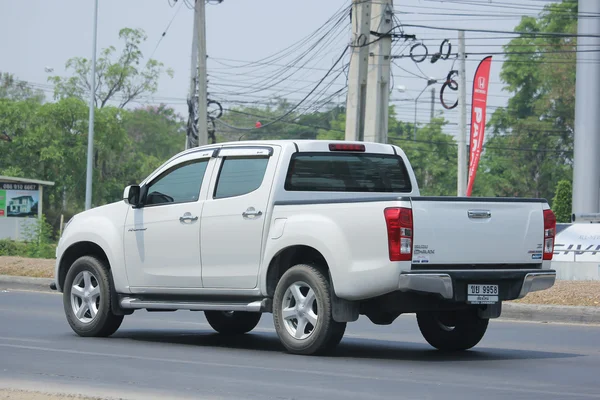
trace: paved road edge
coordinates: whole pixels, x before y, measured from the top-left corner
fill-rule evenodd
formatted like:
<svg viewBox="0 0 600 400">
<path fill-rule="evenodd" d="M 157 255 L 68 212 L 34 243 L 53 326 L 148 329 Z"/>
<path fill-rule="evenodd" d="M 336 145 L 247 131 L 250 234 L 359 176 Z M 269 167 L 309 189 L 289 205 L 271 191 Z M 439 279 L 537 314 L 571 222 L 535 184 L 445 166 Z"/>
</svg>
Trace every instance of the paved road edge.
<svg viewBox="0 0 600 400">
<path fill-rule="evenodd" d="M 38 278 L 18 276 L 0 275 L 0 289 L 5 290 L 32 290 L 50 292 L 55 292 L 50 289 L 50 284 L 55 280 L 51 278 Z"/>
<path fill-rule="evenodd" d="M 504 302 L 502 308 L 502 314 L 500 319 L 507 320 L 516 320 L 542 322 L 576 323 L 591 324 L 600 324 L 600 307 L 569 306 L 547 305 L 537 305 L 513 303 Z M 53 292 L 49 286 L 54 280 L 50 278 L 38 278 L 15 276 L 0 275 L 0 289 L 5 290 L 31 290 L 49 292 Z"/>
<path fill-rule="evenodd" d="M 600 324 L 600 307 L 578 306 L 540 305 L 512 303 L 503 303 L 502 308 L 502 313 L 500 318 L 506 320 L 522 320 L 538 322 L 580 323 L 585 324 Z"/>
</svg>

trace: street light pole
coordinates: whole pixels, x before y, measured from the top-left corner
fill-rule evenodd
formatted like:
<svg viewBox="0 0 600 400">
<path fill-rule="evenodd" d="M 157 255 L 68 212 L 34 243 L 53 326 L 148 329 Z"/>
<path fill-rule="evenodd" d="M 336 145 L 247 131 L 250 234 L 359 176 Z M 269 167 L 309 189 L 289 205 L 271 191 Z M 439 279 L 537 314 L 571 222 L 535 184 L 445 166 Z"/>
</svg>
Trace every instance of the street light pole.
<svg viewBox="0 0 600 400">
<path fill-rule="evenodd" d="M 413 136 L 413 140 L 417 141 L 416 140 L 416 135 L 417 127 L 416 129 L 417 123 L 417 104 L 418 100 L 428 87 L 436 83 L 438 81 L 437 80 L 433 78 L 429 78 L 431 79 L 428 79 L 427 84 L 425 87 L 415 99 L 414 115 Z"/>
<path fill-rule="evenodd" d="M 91 208 L 92 197 L 93 155 L 94 122 L 95 100 L 95 88 L 96 84 L 95 80 L 96 66 L 96 53 L 97 31 L 98 0 L 95 0 L 94 10 L 93 33 L 93 49 L 91 75 L 91 86 L 89 104 L 88 143 L 87 154 L 86 188 L 85 207 L 86 211 Z"/>
</svg>

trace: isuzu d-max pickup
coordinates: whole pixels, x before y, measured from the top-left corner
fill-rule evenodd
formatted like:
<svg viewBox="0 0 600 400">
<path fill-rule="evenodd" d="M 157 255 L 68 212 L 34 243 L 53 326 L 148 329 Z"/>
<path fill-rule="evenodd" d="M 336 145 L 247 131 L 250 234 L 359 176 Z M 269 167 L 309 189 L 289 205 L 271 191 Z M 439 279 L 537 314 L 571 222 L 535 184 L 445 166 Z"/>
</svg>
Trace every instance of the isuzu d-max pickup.
<svg viewBox="0 0 600 400">
<path fill-rule="evenodd" d="M 80 336 L 109 336 L 119 328 L 125 315 L 141 309 L 164 312 L 178 310 L 203 311 L 211 327 L 223 334 L 247 334 L 257 325 L 263 313 L 272 313 L 275 330 L 286 351 L 297 354 L 317 354 L 333 348 L 342 340 L 347 324 L 364 315 L 375 324 L 389 325 L 402 313 L 414 313 L 422 335 L 431 346 L 444 350 L 465 350 L 474 347 L 484 336 L 490 319 L 500 317 L 502 301 L 521 298 L 533 291 L 548 289 L 555 283 L 555 271 L 551 269 L 556 219 L 545 199 L 450 197 L 421 196 L 412 166 L 400 147 L 381 143 L 311 140 L 224 142 L 190 149 L 173 156 L 138 185 L 126 187 L 121 201 L 84 211 L 70 220 L 58 244 L 54 288 L 63 293 L 64 311 L 71 328 Z"/>
</svg>

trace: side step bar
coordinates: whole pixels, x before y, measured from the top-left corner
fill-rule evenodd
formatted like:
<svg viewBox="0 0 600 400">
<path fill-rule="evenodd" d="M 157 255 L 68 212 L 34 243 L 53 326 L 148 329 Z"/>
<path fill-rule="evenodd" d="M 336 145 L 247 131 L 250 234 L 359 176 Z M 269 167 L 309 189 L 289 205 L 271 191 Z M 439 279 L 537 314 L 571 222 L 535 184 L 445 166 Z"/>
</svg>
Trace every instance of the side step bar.
<svg viewBox="0 0 600 400">
<path fill-rule="evenodd" d="M 168 311 L 173 310 L 184 310 L 203 311 L 207 310 L 224 311 L 237 311 L 260 312 L 269 312 L 269 299 L 258 300 L 250 303 L 231 302 L 231 303 L 222 301 L 216 302 L 200 301 L 196 302 L 184 301 L 169 301 L 145 300 L 129 297 L 125 297 L 120 300 L 120 306 L 125 309 L 139 309 L 162 310 Z"/>
</svg>

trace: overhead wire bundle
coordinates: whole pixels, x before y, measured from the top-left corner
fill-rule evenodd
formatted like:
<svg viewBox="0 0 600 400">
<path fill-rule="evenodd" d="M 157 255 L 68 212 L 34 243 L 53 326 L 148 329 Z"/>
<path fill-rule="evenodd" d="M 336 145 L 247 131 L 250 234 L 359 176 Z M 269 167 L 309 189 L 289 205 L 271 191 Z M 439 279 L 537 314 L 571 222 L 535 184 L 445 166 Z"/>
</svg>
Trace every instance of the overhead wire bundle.
<svg viewBox="0 0 600 400">
<path fill-rule="evenodd" d="M 228 109 L 236 105 L 241 105 L 261 107 L 272 105 L 279 99 L 286 99 L 290 104 L 281 115 L 261 125 L 263 127 L 278 122 L 287 122 L 302 115 L 317 111 L 329 105 L 344 94 L 347 86 L 345 75 L 347 63 L 344 59 L 348 53 L 348 43 L 350 24 L 350 5 L 344 5 L 312 33 L 289 46 L 279 51 L 255 61 L 247 61 L 212 57 L 208 57 L 209 93 L 210 97 L 218 101 Z M 232 126 L 221 119 L 216 122 L 231 129 L 242 130 L 255 130 L 257 126 Z"/>
</svg>

